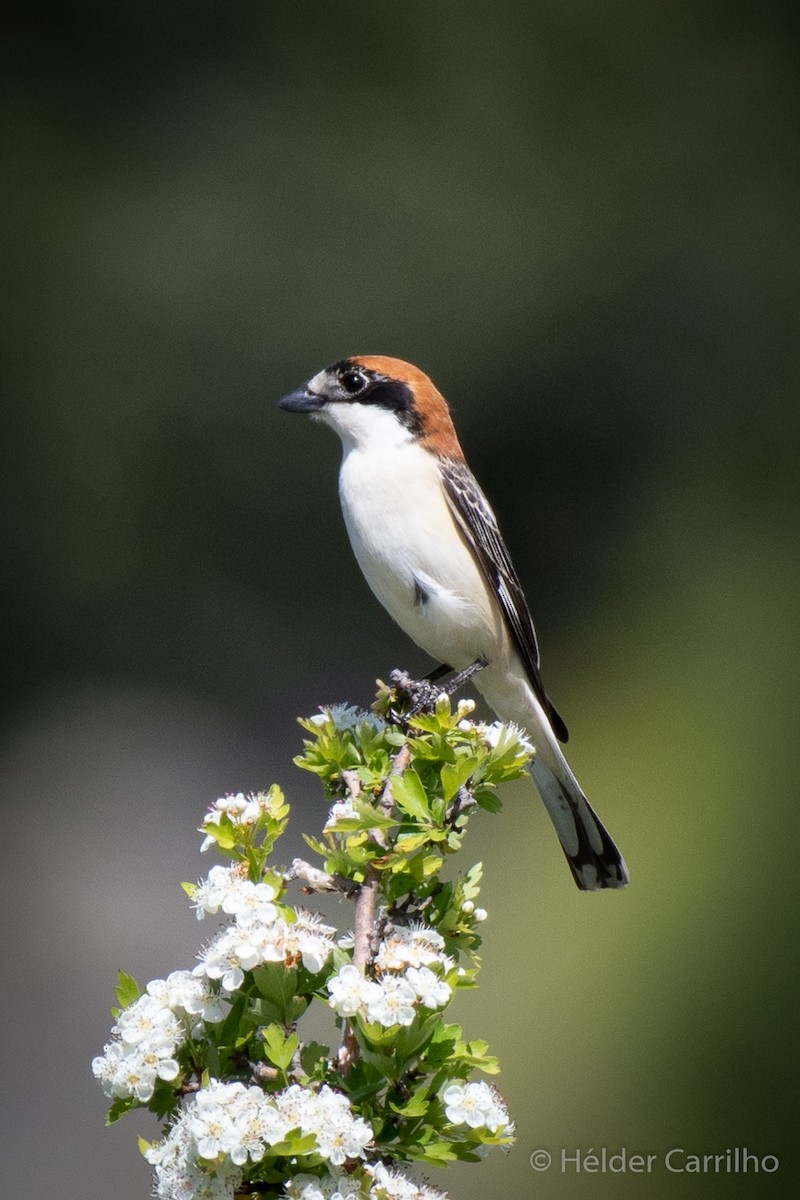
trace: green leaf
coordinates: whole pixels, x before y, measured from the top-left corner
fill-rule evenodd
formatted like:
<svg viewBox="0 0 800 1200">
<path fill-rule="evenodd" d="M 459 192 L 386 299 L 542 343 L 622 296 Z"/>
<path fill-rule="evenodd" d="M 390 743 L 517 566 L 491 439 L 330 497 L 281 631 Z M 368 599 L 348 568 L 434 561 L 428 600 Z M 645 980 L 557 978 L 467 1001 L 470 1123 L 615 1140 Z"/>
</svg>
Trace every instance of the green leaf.
<svg viewBox="0 0 800 1200">
<path fill-rule="evenodd" d="M 133 977 L 120 969 L 117 975 L 117 984 L 115 992 L 118 1002 L 123 1009 L 128 1007 L 138 999 L 141 993 L 138 985 Z"/>
<path fill-rule="evenodd" d="M 393 798 L 398 808 L 414 819 L 424 822 L 428 822 L 431 816 L 430 807 L 426 793 L 418 774 L 414 769 L 410 768 L 403 774 L 392 778 L 391 784 Z"/>
<path fill-rule="evenodd" d="M 283 963 L 268 963 L 263 966 L 254 968 L 252 972 L 253 979 L 260 994 L 273 1008 L 277 1016 L 278 1024 L 287 1025 L 296 1018 L 296 1007 L 293 1003 L 296 996 L 298 985 L 298 971 L 293 968 L 287 969 Z M 303 1002 L 301 1012 L 305 1009 L 305 1002 Z"/>
<path fill-rule="evenodd" d="M 303 1045 L 300 1056 L 303 1069 L 307 1075 L 313 1078 L 322 1078 L 330 1056 L 329 1046 L 313 1041 Z"/>
<path fill-rule="evenodd" d="M 109 1126 L 115 1123 L 134 1108 L 141 1107 L 141 1104 L 133 1097 L 127 1097 L 114 1100 L 109 1109 L 106 1118 L 106 1125 Z"/>
<path fill-rule="evenodd" d="M 414 1156 L 419 1158 L 419 1160 L 435 1166 L 443 1166 L 447 1163 L 455 1161 L 458 1156 L 454 1151 L 451 1142 L 438 1141 L 424 1146 L 419 1154 Z"/>
<path fill-rule="evenodd" d="M 280 1070 L 285 1071 L 291 1063 L 294 1055 L 300 1044 L 298 1036 L 294 1033 L 286 1035 L 283 1029 L 277 1024 L 270 1024 L 262 1033 L 267 1058 Z"/>
<path fill-rule="evenodd" d="M 147 1108 L 162 1120 L 175 1111 L 178 1106 L 179 1098 L 176 1094 L 173 1086 L 163 1081 L 158 1080 L 156 1084 L 153 1095 L 147 1104 Z"/>
<path fill-rule="evenodd" d="M 423 877 L 427 879 L 438 873 L 443 864 L 443 860 L 441 856 L 437 854 L 430 854 L 423 857 L 421 865 Z"/>
<path fill-rule="evenodd" d="M 400 834 L 397 838 L 394 844 L 394 849 L 397 854 L 407 855 L 413 853 L 430 840 L 430 836 L 428 830 L 423 832 L 408 834 Z"/>
<path fill-rule="evenodd" d="M 269 1155 L 286 1157 L 313 1153 L 317 1148 L 318 1144 L 315 1134 L 303 1134 L 298 1130 L 294 1135 L 290 1133 L 284 1140 L 269 1147 Z"/>
<path fill-rule="evenodd" d="M 230 1010 L 222 1023 L 214 1040 L 217 1046 L 233 1046 L 236 1042 L 242 1017 L 247 1000 L 246 995 L 241 991 L 236 997 Z"/>
<path fill-rule="evenodd" d="M 482 862 L 478 862 L 469 869 L 464 876 L 461 885 L 461 892 L 464 899 L 474 899 L 479 895 L 480 889 L 480 882 L 482 877 L 483 869 Z"/>
<path fill-rule="evenodd" d="M 453 1051 L 453 1057 L 458 1059 L 461 1063 L 481 1070 L 487 1074 L 497 1074 L 500 1069 L 498 1058 L 487 1054 L 488 1042 L 481 1040 L 476 1040 L 468 1043 L 460 1040 L 456 1044 Z"/>
<path fill-rule="evenodd" d="M 430 1105 L 430 1100 L 426 1086 L 422 1087 L 404 1104 L 401 1106 L 390 1103 L 392 1110 L 401 1115 L 407 1118 L 412 1118 L 426 1116 Z"/>
<path fill-rule="evenodd" d="M 478 764 L 475 757 L 468 755 L 461 756 L 452 764 L 445 764 L 441 770 L 441 778 L 445 802 L 449 803 L 456 795 L 458 791 L 474 773 Z"/>
<path fill-rule="evenodd" d="M 483 785 L 482 787 L 476 788 L 473 794 L 476 801 L 484 810 L 494 813 L 501 811 L 502 807 L 502 803 L 494 790 Z"/>
<path fill-rule="evenodd" d="M 432 1038 L 436 1030 L 442 1027 L 442 1013 L 435 1013 L 430 1016 L 421 1020 L 418 1016 L 409 1026 L 402 1026 L 394 1032 L 394 1050 L 399 1070 L 403 1071 L 406 1065 Z"/>
</svg>

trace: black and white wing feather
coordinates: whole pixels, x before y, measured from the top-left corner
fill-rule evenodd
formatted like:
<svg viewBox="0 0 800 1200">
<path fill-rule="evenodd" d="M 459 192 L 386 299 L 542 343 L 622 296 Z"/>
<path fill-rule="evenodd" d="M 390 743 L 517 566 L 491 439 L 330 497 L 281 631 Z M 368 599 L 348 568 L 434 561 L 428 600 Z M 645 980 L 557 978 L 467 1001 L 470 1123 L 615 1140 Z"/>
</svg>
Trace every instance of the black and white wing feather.
<svg viewBox="0 0 800 1200">
<path fill-rule="evenodd" d="M 534 626 L 521 585 L 498 527 L 493 511 L 466 463 L 455 459 L 444 459 L 441 465 L 442 482 L 448 503 L 455 519 L 498 600 L 514 643 L 526 668 L 531 686 L 549 718 L 554 732 L 561 742 L 568 741 L 568 731 L 565 723 L 545 692 L 539 669 L 539 652 Z"/>
</svg>

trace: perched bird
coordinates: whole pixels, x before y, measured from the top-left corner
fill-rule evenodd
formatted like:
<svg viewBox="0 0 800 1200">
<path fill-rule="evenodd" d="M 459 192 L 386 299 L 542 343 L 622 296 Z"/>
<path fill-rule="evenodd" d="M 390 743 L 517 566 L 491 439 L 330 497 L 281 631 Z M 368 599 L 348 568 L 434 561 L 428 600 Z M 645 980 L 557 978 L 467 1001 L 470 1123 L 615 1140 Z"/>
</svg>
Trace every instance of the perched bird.
<svg viewBox="0 0 800 1200">
<path fill-rule="evenodd" d="M 558 744 L 567 740 L 567 728 L 544 690 L 540 674 L 537 639 L 527 603 L 492 510 L 466 462 L 445 400 L 422 370 L 398 359 L 381 356 L 354 356 L 327 367 L 278 403 L 283 410 L 306 413 L 334 428 L 344 448 L 339 477 L 340 502 L 354 554 L 371 589 L 398 625 L 433 658 L 459 671 L 483 657 L 487 665 L 475 675 L 475 685 L 498 716 L 525 729 L 536 750 L 530 771 L 553 823 L 579 889 L 623 888 L 629 876 L 620 852 L 587 801 Z"/>
</svg>

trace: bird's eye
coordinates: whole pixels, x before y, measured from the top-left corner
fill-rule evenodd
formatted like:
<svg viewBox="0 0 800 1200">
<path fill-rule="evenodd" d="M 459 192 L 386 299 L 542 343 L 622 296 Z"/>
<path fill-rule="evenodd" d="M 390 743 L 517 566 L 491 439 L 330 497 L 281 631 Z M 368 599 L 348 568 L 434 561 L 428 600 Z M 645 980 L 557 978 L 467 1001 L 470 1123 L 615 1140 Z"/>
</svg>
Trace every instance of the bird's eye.
<svg viewBox="0 0 800 1200">
<path fill-rule="evenodd" d="M 354 395 L 361 391 L 366 386 L 368 381 L 366 375 L 362 372 L 358 370 L 346 370 L 340 377 L 340 382 L 344 390 L 350 395 Z"/>
</svg>

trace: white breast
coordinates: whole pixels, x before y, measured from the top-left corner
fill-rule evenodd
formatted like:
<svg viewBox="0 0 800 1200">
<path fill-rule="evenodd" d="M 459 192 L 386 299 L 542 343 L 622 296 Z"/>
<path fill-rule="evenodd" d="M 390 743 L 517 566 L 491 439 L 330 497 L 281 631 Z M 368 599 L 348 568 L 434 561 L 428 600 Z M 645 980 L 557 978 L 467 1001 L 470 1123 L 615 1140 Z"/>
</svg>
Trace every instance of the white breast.
<svg viewBox="0 0 800 1200">
<path fill-rule="evenodd" d="M 370 587 L 396 622 L 431 656 L 458 669 L 483 655 L 494 660 L 504 637 L 499 611 L 471 554 L 453 520 L 442 489 L 436 459 L 405 436 L 377 453 L 374 439 L 368 451 L 346 443 L 340 473 L 341 504 L 353 551 Z"/>
</svg>

